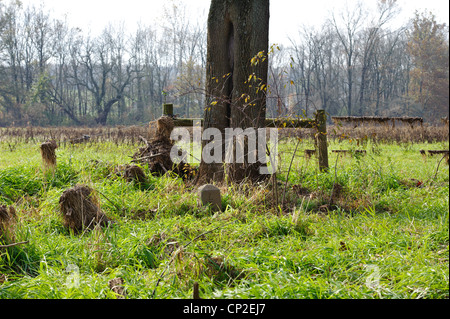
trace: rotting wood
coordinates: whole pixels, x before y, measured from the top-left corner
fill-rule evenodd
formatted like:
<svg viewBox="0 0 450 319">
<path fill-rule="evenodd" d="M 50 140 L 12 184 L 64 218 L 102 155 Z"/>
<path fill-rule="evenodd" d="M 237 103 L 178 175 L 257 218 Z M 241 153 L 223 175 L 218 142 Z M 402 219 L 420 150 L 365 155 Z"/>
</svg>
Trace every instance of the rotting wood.
<svg viewBox="0 0 450 319">
<path fill-rule="evenodd" d="M 174 142 L 170 137 L 172 131 L 176 125 L 171 115 L 166 113 L 170 111 L 170 108 L 165 107 L 163 111 L 164 115 L 156 121 L 157 125 L 156 134 L 154 138 L 150 141 L 140 136 L 141 141 L 145 143 L 145 147 L 139 149 L 132 157 L 133 158 L 132 163 L 138 163 L 142 165 L 147 166 L 151 173 L 159 175 L 163 175 L 171 171 L 173 172 L 185 180 L 190 179 L 195 175 L 195 169 L 190 166 L 187 162 L 187 159 L 184 159 L 178 163 L 173 162 L 171 154 L 174 147 L 180 151 Z"/>
<path fill-rule="evenodd" d="M 315 122 L 317 127 L 316 142 L 318 153 L 319 171 L 326 171 L 329 169 L 327 144 L 327 136 L 326 115 L 325 110 L 317 110 L 315 117 Z"/>
</svg>

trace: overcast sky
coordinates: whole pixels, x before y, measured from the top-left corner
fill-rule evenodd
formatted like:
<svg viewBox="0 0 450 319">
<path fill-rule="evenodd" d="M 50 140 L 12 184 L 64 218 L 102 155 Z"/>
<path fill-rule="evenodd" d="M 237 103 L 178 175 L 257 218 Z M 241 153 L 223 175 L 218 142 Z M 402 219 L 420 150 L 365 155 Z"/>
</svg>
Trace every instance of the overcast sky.
<svg viewBox="0 0 450 319">
<path fill-rule="evenodd" d="M 69 25 L 79 27 L 85 31 L 91 30 L 92 35 L 98 34 L 109 23 L 124 21 L 127 26 L 132 29 L 140 21 L 145 25 L 155 25 L 160 23 L 163 13 L 163 6 L 169 4 L 170 0 L 80 0 L 73 1 L 66 0 L 21 0 L 24 5 L 33 4 L 38 5 L 42 2 L 46 8 L 52 10 L 52 16 L 62 18 L 66 13 Z M 338 10 L 345 7 L 347 1 L 350 7 L 358 0 L 271 0 L 270 37 L 270 43 L 282 44 L 287 42 L 287 37 L 296 37 L 300 25 L 319 27 L 330 14 L 331 10 Z M 449 0 L 397 0 L 402 11 L 394 23 L 401 25 L 414 15 L 415 11 L 430 11 L 435 14 L 438 22 L 449 24 Z M 209 8 L 210 0 L 178 0 L 186 4 L 189 17 L 195 20 L 200 16 L 206 19 Z M 367 8 L 376 8 L 376 0 L 362 0 Z"/>
</svg>

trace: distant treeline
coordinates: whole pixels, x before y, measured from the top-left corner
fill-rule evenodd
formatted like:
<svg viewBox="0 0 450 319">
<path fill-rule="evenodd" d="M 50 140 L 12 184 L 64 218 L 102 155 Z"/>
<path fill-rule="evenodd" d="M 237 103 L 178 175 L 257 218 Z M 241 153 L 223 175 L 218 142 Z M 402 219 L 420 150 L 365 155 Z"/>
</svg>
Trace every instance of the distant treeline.
<svg viewBox="0 0 450 319">
<path fill-rule="evenodd" d="M 108 25 L 99 36 L 89 36 L 61 19 L 53 17 L 45 7 L 24 7 L 18 2 L 5 3 L 0 0 L 0 126 L 37 126 L 73 125 L 140 124 L 161 116 L 161 105 L 166 102 L 174 103 L 174 113 L 181 117 L 199 117 L 203 116 L 206 55 L 206 17 L 192 21 L 187 18 L 183 5 L 167 9 L 162 25 L 139 25 L 134 33 L 127 33 L 123 25 Z M 267 117 L 287 116 L 311 116 L 316 109 L 324 109 L 333 116 L 417 116 L 432 121 L 448 115 L 449 93 L 449 49 L 448 26 L 438 24 L 432 14 L 416 14 L 407 25 L 397 29 L 388 27 L 399 9 L 395 1 L 380 1 L 378 12 L 369 12 L 361 5 L 342 12 L 333 12 L 320 29 L 291 30 L 297 37 L 288 45 L 272 45 L 269 55 L 270 62 L 267 107 Z"/>
</svg>

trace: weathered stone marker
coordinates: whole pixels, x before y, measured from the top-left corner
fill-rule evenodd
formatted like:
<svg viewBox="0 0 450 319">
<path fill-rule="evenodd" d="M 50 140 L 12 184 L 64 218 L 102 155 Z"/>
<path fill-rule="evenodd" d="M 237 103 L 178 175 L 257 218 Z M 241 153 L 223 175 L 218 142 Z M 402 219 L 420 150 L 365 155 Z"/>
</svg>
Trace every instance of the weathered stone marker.
<svg viewBox="0 0 450 319">
<path fill-rule="evenodd" d="M 216 212 L 217 211 L 221 211 L 222 209 L 221 196 L 219 188 L 215 186 L 210 184 L 206 184 L 206 185 L 201 186 L 198 191 L 199 193 L 199 197 L 202 204 L 202 205 L 206 206 L 207 205 L 211 205 L 212 210 Z"/>
</svg>

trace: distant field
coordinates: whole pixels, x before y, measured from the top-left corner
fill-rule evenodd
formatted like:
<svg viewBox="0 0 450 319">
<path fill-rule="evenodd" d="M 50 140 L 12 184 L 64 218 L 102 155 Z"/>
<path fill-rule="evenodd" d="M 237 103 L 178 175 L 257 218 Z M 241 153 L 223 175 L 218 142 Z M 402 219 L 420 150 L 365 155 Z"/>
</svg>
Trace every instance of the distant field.
<svg viewBox="0 0 450 319">
<path fill-rule="evenodd" d="M 43 174 L 39 144 L 49 137 L 48 131 L 8 134 L 0 134 L 0 205 L 13 206 L 19 219 L 10 229 L 16 242 L 29 242 L 10 248 L 0 248 L 0 298 L 117 298 L 107 282 L 122 277 L 127 298 L 192 298 L 194 282 L 198 282 L 201 298 L 419 298 L 438 299 L 449 298 L 449 165 L 442 155 L 422 157 L 419 150 L 448 150 L 448 128 L 431 141 L 381 140 L 369 134 L 359 136 L 329 131 L 329 172 L 319 173 L 316 157 L 305 157 L 305 150 L 315 148 L 309 136 L 304 135 L 291 166 L 291 160 L 298 140 L 284 131 L 279 148 L 280 160 L 276 189 L 272 180 L 260 185 L 221 185 L 223 212 L 218 215 L 198 205 L 196 187 L 177 178 L 152 176 L 143 168 L 149 179 L 143 184 L 128 182 L 117 174 L 117 166 L 130 163 L 131 157 L 140 146 L 139 136 L 147 132 L 147 127 L 138 127 L 130 137 L 131 128 L 123 128 L 121 134 L 111 129 L 108 138 L 104 137 L 107 131 L 66 131 L 52 135 L 58 142 L 56 174 L 52 176 Z M 87 185 L 96 190 L 102 211 L 116 222 L 110 226 L 74 235 L 63 226 L 59 203 L 62 192 L 77 184 Z M 91 134 L 90 142 L 72 145 L 67 140 Z M 335 153 L 331 150 L 350 150 L 346 155 Z M 355 150 L 366 150 L 364 155 Z"/>
</svg>

